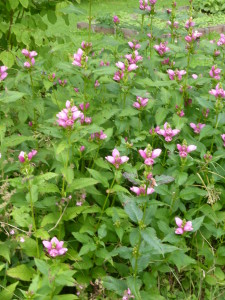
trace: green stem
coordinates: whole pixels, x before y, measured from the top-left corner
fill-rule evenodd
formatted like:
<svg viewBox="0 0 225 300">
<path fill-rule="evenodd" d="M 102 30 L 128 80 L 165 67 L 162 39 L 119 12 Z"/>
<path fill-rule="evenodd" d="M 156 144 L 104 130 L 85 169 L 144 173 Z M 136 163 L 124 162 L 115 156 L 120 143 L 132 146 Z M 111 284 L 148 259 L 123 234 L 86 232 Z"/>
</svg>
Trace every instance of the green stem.
<svg viewBox="0 0 225 300">
<path fill-rule="evenodd" d="M 102 216 L 105 210 L 106 205 L 110 194 L 110 190 L 113 188 L 115 181 L 116 177 L 114 174 L 114 178 L 112 182 L 106 197 L 104 201 L 103 208 L 102 206 L 101 214 L 99 220 L 97 224 L 97 230 L 98 230 Z"/>
<path fill-rule="evenodd" d="M 89 43 L 91 39 L 91 19 L 92 21 L 91 12 L 92 4 L 92 0 L 89 0 L 89 26 L 88 39 Z"/>
<path fill-rule="evenodd" d="M 15 11 L 11 10 L 10 15 L 10 21 L 8 33 L 7 39 L 8 41 L 8 45 L 11 45 L 11 30 L 13 22 L 13 18 L 14 12 Z M 11 47 L 12 49 L 12 46 Z"/>
<path fill-rule="evenodd" d="M 143 33 L 143 31 L 144 19 L 145 15 L 143 14 L 142 15 L 141 29 L 141 33 Z"/>
<path fill-rule="evenodd" d="M 126 95 L 128 94 L 124 93 L 123 104 L 123 108 L 125 108 L 126 102 Z"/>
<path fill-rule="evenodd" d="M 29 186 L 29 190 L 30 202 L 32 217 L 33 222 L 33 226 L 35 234 L 36 241 L 37 255 L 38 259 L 40 257 L 39 250 L 38 240 L 36 236 L 37 229 L 35 220 L 34 209 L 32 197 L 31 186 L 30 180 L 28 178 Z"/>
<path fill-rule="evenodd" d="M 152 55 L 152 44 L 153 38 L 152 31 L 153 33 L 152 26 L 154 14 L 151 14 L 151 18 L 150 21 L 151 19 L 150 24 L 150 33 L 151 35 L 149 44 L 150 48 L 150 59 Z"/>
<path fill-rule="evenodd" d="M 217 110 L 216 117 L 216 122 L 215 129 L 217 129 L 218 125 L 218 121 L 219 113 Z M 212 153 L 213 149 L 214 142 L 215 138 L 215 136 L 213 136 L 212 145 L 211 143 L 210 153 Z"/>
</svg>

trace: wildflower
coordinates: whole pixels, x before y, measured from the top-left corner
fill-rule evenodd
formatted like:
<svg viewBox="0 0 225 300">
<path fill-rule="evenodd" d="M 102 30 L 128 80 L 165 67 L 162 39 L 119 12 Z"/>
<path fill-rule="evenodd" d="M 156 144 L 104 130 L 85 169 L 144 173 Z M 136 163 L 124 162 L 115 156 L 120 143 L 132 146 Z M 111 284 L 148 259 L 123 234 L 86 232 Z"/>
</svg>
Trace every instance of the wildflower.
<svg viewBox="0 0 225 300">
<path fill-rule="evenodd" d="M 221 136 L 224 143 L 224 148 L 225 146 L 225 134 L 222 134 Z"/>
<path fill-rule="evenodd" d="M 181 107 L 177 105 L 176 106 L 176 112 L 179 117 L 183 117 L 185 114 L 183 110 L 182 108 L 181 110 Z"/>
<path fill-rule="evenodd" d="M 79 93 L 79 89 L 78 88 L 74 88 L 74 91 L 77 93 Z"/>
<path fill-rule="evenodd" d="M 214 65 L 213 65 L 209 73 L 210 77 L 211 77 L 217 80 L 220 80 L 220 78 L 219 74 L 221 73 L 221 69 L 218 68 Z"/>
<path fill-rule="evenodd" d="M 139 6 L 140 10 L 146 10 L 144 11 L 150 12 L 151 11 L 151 7 L 148 2 L 148 0 L 139 0 L 139 4 L 141 4 Z"/>
<path fill-rule="evenodd" d="M 214 53 L 215 58 L 216 57 L 220 55 L 220 51 L 219 50 L 215 50 Z"/>
<path fill-rule="evenodd" d="M 182 158 L 186 158 L 188 153 L 189 153 L 197 149 L 197 146 L 193 145 L 190 145 L 188 146 L 184 144 L 183 145 L 177 144 L 177 148 L 179 152 L 180 157 Z"/>
<path fill-rule="evenodd" d="M 195 22 L 192 21 L 192 16 L 190 19 L 186 21 L 185 26 L 186 29 L 190 29 L 188 28 L 193 27 L 195 26 Z"/>
<path fill-rule="evenodd" d="M 187 221 L 186 223 L 186 221 L 179 218 L 180 217 L 175 217 L 175 220 L 176 224 L 178 227 L 175 231 L 176 234 L 181 235 L 185 232 L 191 231 L 193 230 L 192 223 L 191 221 Z"/>
<path fill-rule="evenodd" d="M 20 162 L 23 163 L 28 159 L 29 161 L 37 154 L 37 150 L 33 150 L 27 154 L 25 153 L 27 152 L 21 151 L 18 157 Z"/>
<path fill-rule="evenodd" d="M 74 121 L 83 116 L 83 112 L 82 114 L 75 105 L 71 106 L 72 103 L 68 100 L 66 102 L 66 108 L 64 109 L 56 115 L 58 119 L 57 121 L 60 127 L 61 126 L 65 128 L 68 127 L 73 127 Z"/>
<path fill-rule="evenodd" d="M 80 152 L 86 151 L 85 150 L 85 146 L 83 144 L 80 148 Z"/>
<path fill-rule="evenodd" d="M 210 152 L 208 152 L 203 156 L 206 162 L 209 163 L 212 159 L 212 154 L 211 156 Z"/>
<path fill-rule="evenodd" d="M 149 166 L 153 165 L 154 163 L 154 159 L 158 157 L 158 155 L 159 157 L 162 151 L 161 149 L 156 149 L 152 150 L 151 146 L 149 144 L 148 147 L 143 150 L 139 150 L 139 155 L 140 153 L 141 157 L 145 159 L 144 163 Z"/>
<path fill-rule="evenodd" d="M 215 96 L 216 98 L 220 97 L 221 98 L 225 98 L 225 89 L 224 91 L 220 83 L 219 82 L 216 86 L 216 89 L 213 89 L 209 91 L 210 94 Z"/>
<path fill-rule="evenodd" d="M 10 234 L 13 235 L 15 234 L 15 232 L 12 228 L 12 230 L 10 230 Z"/>
<path fill-rule="evenodd" d="M 72 64 L 79 67 L 85 67 L 86 64 L 88 60 L 88 55 L 87 57 L 85 53 L 80 47 L 77 52 L 77 53 L 74 54 L 74 62 L 73 60 Z"/>
<path fill-rule="evenodd" d="M 192 78 L 196 80 L 198 77 L 198 75 L 194 74 L 192 74 Z"/>
<path fill-rule="evenodd" d="M 63 80 L 59 79 L 58 82 L 60 85 L 64 87 L 67 83 L 67 80 L 65 79 Z"/>
<path fill-rule="evenodd" d="M 171 21 L 167 21 L 167 25 L 168 23 L 169 27 L 178 29 L 177 28 L 179 27 L 179 22 L 175 21 L 172 23 Z"/>
<path fill-rule="evenodd" d="M 205 125 L 206 124 L 197 123 L 199 124 L 190 123 L 190 127 L 193 129 L 196 134 L 199 134 L 203 127 L 204 129 Z"/>
<path fill-rule="evenodd" d="M 3 65 L 4 66 L 0 66 L 0 82 L 4 80 L 8 75 L 8 73 L 6 72 L 8 68 L 9 67 L 7 67 Z"/>
<path fill-rule="evenodd" d="M 182 76 L 186 74 L 186 71 L 184 70 L 179 70 L 181 71 L 177 70 L 173 71 L 174 70 L 169 69 L 167 72 L 169 76 L 170 80 L 176 80 L 180 81 L 182 80 Z"/>
<path fill-rule="evenodd" d="M 68 250 L 67 248 L 63 248 L 64 241 L 57 241 L 59 240 L 55 237 L 54 237 L 50 240 L 52 241 L 44 241 L 42 242 L 44 246 L 47 250 L 48 254 L 52 257 L 56 257 L 65 254 Z"/>
<path fill-rule="evenodd" d="M 167 47 L 168 42 L 162 42 L 158 45 L 154 45 L 154 46 L 153 48 L 157 51 L 160 56 L 163 56 L 165 53 L 170 51 L 170 49 L 171 48 Z"/>
<path fill-rule="evenodd" d="M 133 42 L 128 42 L 128 46 L 129 45 L 131 49 L 136 50 L 140 48 L 141 46 L 138 42 L 138 41 L 133 40 Z"/>
<path fill-rule="evenodd" d="M 100 86 L 100 84 L 98 80 L 96 80 L 94 85 L 95 87 L 95 88 L 99 86 Z"/>
<path fill-rule="evenodd" d="M 85 103 L 81 103 L 79 106 L 80 110 L 83 111 L 88 109 L 90 105 L 90 104 L 88 101 L 85 105 Z"/>
<path fill-rule="evenodd" d="M 112 156 L 108 156 L 104 158 L 110 163 L 114 165 L 117 170 L 120 166 L 121 165 L 125 163 L 129 160 L 129 157 L 125 156 L 120 156 L 120 155 L 119 151 L 115 148 L 112 152 Z"/>
<path fill-rule="evenodd" d="M 137 101 L 133 103 L 133 107 L 137 108 L 138 109 L 144 108 L 148 103 L 149 99 L 148 98 L 144 98 L 137 96 Z"/>
<path fill-rule="evenodd" d="M 125 55 L 125 57 L 129 62 L 131 64 L 135 64 L 139 61 L 142 61 L 143 59 L 143 57 L 139 55 L 138 51 L 136 50 L 132 53 L 134 54 L 129 54 Z"/>
<path fill-rule="evenodd" d="M 99 131 L 101 132 L 98 132 L 91 134 L 91 138 L 92 140 L 95 139 L 99 140 L 103 140 L 107 138 L 107 135 L 102 132 L 104 131 Z"/>
<path fill-rule="evenodd" d="M 92 48 L 92 44 L 93 43 L 89 42 L 82 41 L 81 45 L 82 49 L 85 49 L 83 50 L 88 49 Z"/>
<path fill-rule="evenodd" d="M 24 64 L 24 67 L 28 68 L 32 67 L 35 63 L 35 61 L 34 57 L 38 55 L 36 51 L 31 51 L 31 52 L 26 49 L 24 49 L 21 51 L 24 56 L 28 58 L 28 62 L 27 60 Z"/>
<path fill-rule="evenodd" d="M 169 142 L 173 140 L 171 139 L 181 131 L 178 129 L 172 129 L 169 124 L 169 123 L 166 122 L 164 125 L 164 129 L 160 129 L 155 132 L 159 135 L 160 135 L 164 136 L 165 140 L 165 141 Z"/>
<path fill-rule="evenodd" d="M 113 18 L 113 21 L 115 25 L 119 24 L 120 22 L 119 17 L 115 15 Z"/>
<path fill-rule="evenodd" d="M 218 46 L 222 46 L 225 45 L 225 35 L 224 34 L 220 34 L 220 38 L 217 43 Z"/>
<path fill-rule="evenodd" d="M 129 288 L 128 289 L 124 291 L 124 294 L 122 300 L 127 300 L 136 298 L 131 294 L 131 292 Z"/>
<path fill-rule="evenodd" d="M 208 117 L 210 110 L 208 109 L 205 110 L 205 108 L 202 112 L 203 115 L 206 119 Z"/>
<path fill-rule="evenodd" d="M 20 239 L 21 244 L 22 243 L 26 242 L 25 241 L 25 240 L 22 236 Z"/>
</svg>

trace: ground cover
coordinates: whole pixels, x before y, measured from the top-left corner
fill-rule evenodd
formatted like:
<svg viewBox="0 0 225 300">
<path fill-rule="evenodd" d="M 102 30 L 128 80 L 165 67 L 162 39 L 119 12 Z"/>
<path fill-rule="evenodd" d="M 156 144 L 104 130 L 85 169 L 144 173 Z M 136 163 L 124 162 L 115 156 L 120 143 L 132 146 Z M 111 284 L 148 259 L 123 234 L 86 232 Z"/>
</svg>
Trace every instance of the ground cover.
<svg viewBox="0 0 225 300">
<path fill-rule="evenodd" d="M 140 300 L 187 299 L 224 299 L 225 275 L 224 271 L 225 199 L 224 185 L 225 175 L 225 116 L 224 105 L 225 93 L 224 76 L 225 38 L 223 34 L 205 39 L 195 29 L 192 2 L 187 16 L 181 15 L 175 2 L 170 3 L 153 0 L 137 3 L 138 19 L 144 21 L 136 37 L 128 42 L 120 36 L 121 16 L 113 18 L 114 35 L 103 35 L 77 30 L 76 23 L 87 15 L 83 9 L 89 7 L 84 3 L 45 1 L 41 2 L 21 0 L 15 1 L 7 0 L 6 4 L 0 3 L 1 14 L 0 27 L 1 48 L 0 59 L 0 166 L 1 170 L 0 209 L 0 299 L 72 300 L 77 299 L 136 299 Z M 93 3 L 93 16 L 98 9 L 116 11 L 115 3 L 133 13 L 133 2 L 117 2 Z M 157 17 L 167 24 L 164 29 L 154 25 Z M 163 14 L 157 9 L 165 4 L 169 11 Z"/>
</svg>

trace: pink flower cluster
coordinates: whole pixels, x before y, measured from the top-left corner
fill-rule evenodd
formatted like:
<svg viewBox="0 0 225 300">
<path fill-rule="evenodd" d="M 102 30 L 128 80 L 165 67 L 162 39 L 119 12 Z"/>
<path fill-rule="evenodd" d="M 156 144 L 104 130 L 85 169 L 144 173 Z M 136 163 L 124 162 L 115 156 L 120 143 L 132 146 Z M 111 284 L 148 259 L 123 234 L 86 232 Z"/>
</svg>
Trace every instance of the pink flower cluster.
<svg viewBox="0 0 225 300">
<path fill-rule="evenodd" d="M 179 70 L 181 71 L 177 70 L 174 71 L 170 69 L 168 70 L 167 71 L 167 72 L 169 76 L 170 80 L 176 80 L 180 81 L 182 80 L 182 76 L 186 74 L 186 71 L 184 70 Z"/>
<path fill-rule="evenodd" d="M 21 51 L 24 56 L 28 58 L 28 62 L 27 60 L 24 64 L 24 67 L 29 68 L 33 66 L 34 66 L 35 62 L 35 61 L 34 57 L 38 55 L 36 51 L 31 51 L 31 52 L 26 49 L 24 49 Z"/>
<path fill-rule="evenodd" d="M 191 17 L 190 19 L 186 21 L 185 26 L 186 29 L 188 29 L 195 26 L 195 21 L 194 23 Z"/>
<path fill-rule="evenodd" d="M 134 186 L 129 189 L 136 194 L 138 196 L 142 195 L 142 196 L 146 195 L 146 185 L 143 185 L 139 187 Z M 154 188 L 150 187 L 148 187 L 147 190 L 147 195 L 154 193 Z"/>
<path fill-rule="evenodd" d="M 190 123 L 190 127 L 193 129 L 196 134 L 199 134 L 201 131 L 205 126 L 205 124 L 197 123 L 199 124 Z"/>
<path fill-rule="evenodd" d="M 146 165 L 150 166 L 154 164 L 154 159 L 158 157 L 158 155 L 159 157 L 162 151 L 161 149 L 156 149 L 152 150 L 150 146 L 150 144 L 148 147 L 143 150 L 139 150 L 139 153 L 144 160 L 145 165 Z"/>
<path fill-rule="evenodd" d="M 220 79 L 219 73 L 220 74 L 222 70 L 218 68 L 216 67 L 218 66 L 213 65 L 209 73 L 210 77 L 211 77 L 217 80 L 221 80 Z"/>
<path fill-rule="evenodd" d="M 66 102 L 66 108 L 64 109 L 56 115 L 58 119 L 57 121 L 59 125 L 65 128 L 67 127 L 71 127 L 72 129 L 75 120 L 76 120 L 83 117 L 83 113 L 81 113 L 75 105 L 71 106 L 71 103 L 68 99 Z"/>
<path fill-rule="evenodd" d="M 144 10 L 148 12 L 152 11 L 151 10 L 151 7 L 149 1 L 150 0 L 139 0 L 139 4 L 141 4 L 139 6 L 140 10 Z"/>
<path fill-rule="evenodd" d="M 83 112 L 80 118 L 80 123 L 82 124 L 86 123 L 84 124 L 91 124 L 92 120 L 92 118 L 90 117 L 85 116 L 86 111 L 89 107 L 90 105 L 88 101 L 84 106 L 84 103 L 81 103 L 79 106 L 80 110 Z"/>
<path fill-rule="evenodd" d="M 224 148 L 225 146 L 225 134 L 222 134 L 221 136 L 224 143 Z"/>
<path fill-rule="evenodd" d="M 129 288 L 126 290 L 125 290 L 122 300 L 127 300 L 136 298 L 131 294 L 131 292 Z"/>
<path fill-rule="evenodd" d="M 139 41 L 134 40 L 131 42 L 130 40 L 128 43 L 129 47 L 134 50 L 138 50 L 141 46 L 138 42 Z"/>
<path fill-rule="evenodd" d="M 23 163 L 28 159 L 29 161 L 37 154 L 37 150 L 33 150 L 27 154 L 25 153 L 27 152 L 21 151 L 18 157 L 20 162 Z"/>
<path fill-rule="evenodd" d="M 143 59 L 143 57 L 139 55 L 138 51 L 136 50 L 131 54 L 129 54 L 125 55 L 125 57 L 129 62 L 131 64 L 135 64 L 139 61 L 142 61 Z"/>
<path fill-rule="evenodd" d="M 79 67 L 85 67 L 86 64 L 88 60 L 88 55 L 87 57 L 85 53 L 80 47 L 77 52 L 77 53 L 74 54 L 74 62 L 73 60 L 72 64 Z"/>
<path fill-rule="evenodd" d="M 137 101 L 133 103 L 133 107 L 134 107 L 139 110 L 145 107 L 146 106 L 147 106 L 149 100 L 148 98 L 144 98 L 137 96 L 136 101 L 137 99 Z"/>
<path fill-rule="evenodd" d="M 3 65 L 4 66 L 0 66 L 0 82 L 4 80 L 8 75 L 8 73 L 6 72 L 8 68 L 9 67 L 7 67 Z"/>
<path fill-rule="evenodd" d="M 166 142 L 171 142 L 173 137 L 179 133 L 181 131 L 178 129 L 172 129 L 169 124 L 169 123 L 166 122 L 164 125 L 164 129 L 157 129 L 157 132 L 155 129 L 155 132 L 159 135 L 165 136 L 164 137 Z"/>
<path fill-rule="evenodd" d="M 188 153 L 189 153 L 197 149 L 198 148 L 194 145 L 190 145 L 188 146 L 184 144 L 183 145 L 177 144 L 177 148 L 179 152 L 179 154 L 181 158 L 186 158 Z"/>
<path fill-rule="evenodd" d="M 116 25 L 120 23 L 119 17 L 115 15 L 113 18 L 114 25 L 115 23 Z"/>
<path fill-rule="evenodd" d="M 203 33 L 197 32 L 199 31 L 194 31 L 193 33 L 186 36 L 185 39 L 187 43 L 190 43 L 194 41 L 203 35 L 201 34 Z"/>
<path fill-rule="evenodd" d="M 179 22 L 175 21 L 172 23 L 171 21 L 167 21 L 167 25 L 168 23 L 169 27 L 178 29 L 177 28 L 179 27 Z"/>
<path fill-rule="evenodd" d="M 162 56 L 166 53 L 170 51 L 170 49 L 171 48 L 167 47 L 168 42 L 162 42 L 158 45 L 154 45 L 154 46 L 153 48 L 157 51 L 160 56 Z"/>
<path fill-rule="evenodd" d="M 125 73 L 133 71 L 137 69 L 139 67 L 135 64 L 129 64 L 129 63 L 127 60 L 126 63 L 121 62 L 119 61 L 116 65 L 120 70 L 115 73 L 113 79 L 116 81 L 120 82 L 124 77 Z"/>
<path fill-rule="evenodd" d="M 67 248 L 63 248 L 64 241 L 60 241 L 55 237 L 54 237 L 50 240 L 52 241 L 46 241 L 46 240 L 42 242 L 44 246 L 47 250 L 48 254 L 52 257 L 55 257 L 60 256 L 65 254 L 68 250 Z"/>
<path fill-rule="evenodd" d="M 178 227 L 175 231 L 176 234 L 181 235 L 185 232 L 189 232 L 193 230 L 192 223 L 191 221 L 187 221 L 186 223 L 186 221 L 179 218 L 180 217 L 175 217 L 175 220 L 176 224 Z"/>
<path fill-rule="evenodd" d="M 105 62 L 102 60 L 101 59 L 100 66 L 109 66 L 110 64 L 110 62 L 109 61 Z"/>
<path fill-rule="evenodd" d="M 103 140 L 107 138 L 107 135 L 102 132 L 104 131 L 99 131 L 101 132 L 98 132 L 91 134 L 91 139 L 94 140 L 95 139 L 99 141 L 99 140 Z"/>
<path fill-rule="evenodd" d="M 217 43 L 218 46 L 222 46 L 225 45 L 225 35 L 224 34 L 220 34 L 220 38 Z"/>
<path fill-rule="evenodd" d="M 216 86 L 216 89 L 213 89 L 209 91 L 210 94 L 215 96 L 217 98 L 225 98 L 225 89 L 224 91 L 220 83 L 219 82 Z"/>
<path fill-rule="evenodd" d="M 129 160 L 129 157 L 125 156 L 120 156 L 120 152 L 115 148 L 112 152 L 112 156 L 108 156 L 104 158 L 110 163 L 114 165 L 116 169 L 119 169 L 120 165 L 124 164 L 125 163 Z"/>
</svg>

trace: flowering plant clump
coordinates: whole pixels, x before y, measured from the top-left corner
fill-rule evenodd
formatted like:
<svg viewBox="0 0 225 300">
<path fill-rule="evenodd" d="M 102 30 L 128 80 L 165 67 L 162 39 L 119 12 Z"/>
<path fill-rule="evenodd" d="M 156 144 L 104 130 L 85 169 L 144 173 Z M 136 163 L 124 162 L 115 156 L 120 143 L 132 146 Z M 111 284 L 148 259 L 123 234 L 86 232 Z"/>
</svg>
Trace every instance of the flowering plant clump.
<svg viewBox="0 0 225 300">
<path fill-rule="evenodd" d="M 103 28 L 111 35 L 95 33 L 99 28 L 93 21 L 92 11 L 98 12 L 100 4 L 93 0 L 82 4 L 86 11 L 81 9 L 77 1 L 42 1 L 6 0 L 0 2 L 1 15 L 0 90 L 0 299 L 53 299 L 111 299 L 163 300 L 172 299 L 224 299 L 225 273 L 224 239 L 225 233 L 224 218 L 225 196 L 225 114 L 224 110 L 225 88 L 224 78 L 225 62 L 225 35 L 213 36 L 211 41 L 197 29 L 192 0 L 187 0 L 188 9 L 181 12 L 179 8 L 181 2 L 171 1 L 171 6 L 161 10 L 162 1 L 148 0 L 128 2 L 135 10 L 135 36 L 128 39 L 122 36 L 122 32 L 129 36 L 130 31 L 123 30 L 126 20 L 120 9 L 121 1 L 116 2 L 113 15 L 104 16 L 112 27 Z M 77 28 L 74 13 L 85 17 L 88 10 L 88 32 Z M 156 17 L 165 27 L 158 29 Z"/>
</svg>

